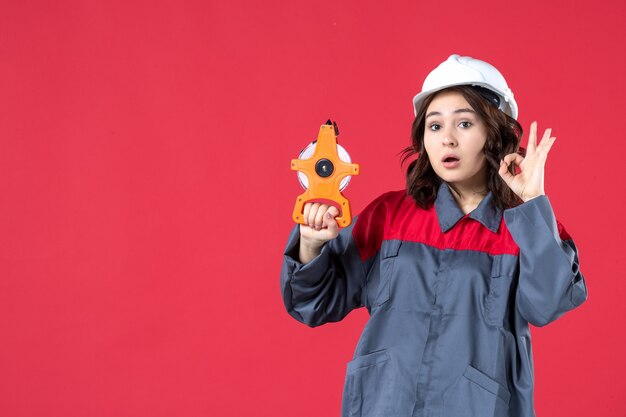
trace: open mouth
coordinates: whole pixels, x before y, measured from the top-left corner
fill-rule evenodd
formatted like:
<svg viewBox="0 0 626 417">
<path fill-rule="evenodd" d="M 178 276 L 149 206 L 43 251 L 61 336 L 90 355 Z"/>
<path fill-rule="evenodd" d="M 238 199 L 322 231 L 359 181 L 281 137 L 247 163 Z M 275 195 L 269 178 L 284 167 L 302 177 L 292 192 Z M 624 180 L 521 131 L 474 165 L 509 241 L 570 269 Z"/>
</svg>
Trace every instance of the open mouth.
<svg viewBox="0 0 626 417">
<path fill-rule="evenodd" d="M 456 156 L 452 155 L 448 156 L 444 156 L 444 158 L 442 158 L 442 163 L 443 167 L 448 168 L 455 168 L 459 166 L 460 164 L 460 158 Z"/>
</svg>

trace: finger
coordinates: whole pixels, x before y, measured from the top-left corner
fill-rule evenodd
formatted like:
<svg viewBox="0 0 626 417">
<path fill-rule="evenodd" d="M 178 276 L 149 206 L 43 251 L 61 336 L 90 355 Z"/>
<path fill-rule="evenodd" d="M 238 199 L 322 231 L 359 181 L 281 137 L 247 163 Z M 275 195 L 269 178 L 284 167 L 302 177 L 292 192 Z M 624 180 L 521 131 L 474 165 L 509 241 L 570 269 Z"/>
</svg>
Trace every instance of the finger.
<svg viewBox="0 0 626 417">
<path fill-rule="evenodd" d="M 556 139 L 556 137 L 551 137 L 543 141 L 547 143 L 546 144 L 542 150 L 541 153 L 541 155 L 544 160 L 547 158 L 548 154 L 552 147 Z"/>
<path fill-rule="evenodd" d="M 321 230 L 324 224 L 324 216 L 328 210 L 329 205 L 325 204 L 321 204 L 315 217 L 315 229 L 319 231 L 320 230 Z"/>
<path fill-rule="evenodd" d="M 507 155 L 503 159 L 508 168 L 512 162 L 513 163 L 519 167 L 524 160 L 524 157 L 517 153 L 512 153 Z"/>
<path fill-rule="evenodd" d="M 537 147 L 538 151 L 542 151 L 545 147 L 548 141 L 551 136 L 552 129 L 551 128 L 547 128 L 549 129 L 546 129 L 541 140 L 541 141 Z"/>
<path fill-rule="evenodd" d="M 309 222 L 308 223 L 309 214 L 311 209 L 312 203 L 306 203 L 304 207 L 303 214 L 303 218 L 304 224 L 308 226 Z"/>
<path fill-rule="evenodd" d="M 314 228 L 315 226 L 315 220 L 320 204 L 318 203 L 313 203 L 309 212 L 307 219 L 308 223 L 306 224 L 310 227 Z"/>
<path fill-rule="evenodd" d="M 537 122 L 535 121 L 531 123 L 529 134 L 527 150 L 527 154 L 530 153 L 534 153 L 536 149 L 537 145 Z"/>
</svg>

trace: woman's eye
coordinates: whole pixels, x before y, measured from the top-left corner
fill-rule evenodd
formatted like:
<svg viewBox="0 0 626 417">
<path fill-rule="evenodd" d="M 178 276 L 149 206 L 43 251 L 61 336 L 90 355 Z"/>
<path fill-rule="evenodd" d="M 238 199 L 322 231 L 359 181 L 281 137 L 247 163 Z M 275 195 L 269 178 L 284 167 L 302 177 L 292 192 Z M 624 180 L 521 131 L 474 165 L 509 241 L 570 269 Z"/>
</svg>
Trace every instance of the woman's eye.
<svg viewBox="0 0 626 417">
<path fill-rule="evenodd" d="M 435 123 L 434 123 L 429 126 L 430 130 L 435 131 L 439 130 L 441 126 L 439 124 Z"/>
<path fill-rule="evenodd" d="M 464 121 L 460 123 L 460 127 L 465 128 L 469 128 L 472 124 L 472 123 L 468 121 Z"/>
</svg>

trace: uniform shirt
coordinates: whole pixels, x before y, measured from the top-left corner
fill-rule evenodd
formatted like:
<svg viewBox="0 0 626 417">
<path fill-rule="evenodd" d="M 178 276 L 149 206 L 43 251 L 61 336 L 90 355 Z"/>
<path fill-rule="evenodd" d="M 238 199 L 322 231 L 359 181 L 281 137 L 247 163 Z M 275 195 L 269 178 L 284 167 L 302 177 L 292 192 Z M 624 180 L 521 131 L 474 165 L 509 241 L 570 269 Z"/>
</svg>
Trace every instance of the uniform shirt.
<svg viewBox="0 0 626 417">
<path fill-rule="evenodd" d="M 357 217 L 352 226 L 341 230 L 338 237 L 324 245 L 319 256 L 305 265 L 299 262 L 299 227 L 294 227 L 286 248 L 281 275 L 281 289 L 287 312 L 302 323 L 312 326 L 341 320 L 353 309 L 366 306 L 370 317 L 358 343 L 353 360 L 348 363 L 342 405 L 342 417 L 530 417 L 535 415 L 533 404 L 533 364 L 529 324 L 544 326 L 585 301 L 588 296 L 585 281 L 579 269 L 577 249 L 565 229 L 556 221 L 547 196 L 540 196 L 504 212 L 493 204 L 493 196 L 489 193 L 472 212 L 466 215 L 458 207 L 447 185 L 442 183 L 433 207 L 423 211 L 405 191 L 386 193 L 375 200 Z"/>
</svg>

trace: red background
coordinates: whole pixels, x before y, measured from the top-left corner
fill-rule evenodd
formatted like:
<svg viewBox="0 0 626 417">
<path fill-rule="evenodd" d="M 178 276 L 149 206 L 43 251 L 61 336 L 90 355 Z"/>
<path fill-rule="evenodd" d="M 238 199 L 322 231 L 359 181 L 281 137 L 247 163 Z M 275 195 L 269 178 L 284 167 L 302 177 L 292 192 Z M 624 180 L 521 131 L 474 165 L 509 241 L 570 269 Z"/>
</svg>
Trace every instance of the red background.
<svg viewBox="0 0 626 417">
<path fill-rule="evenodd" d="M 338 416 L 345 368 L 367 317 L 364 310 L 354 312 L 341 323 L 310 329 L 292 319 L 284 309 L 279 289 L 279 271 L 295 196 L 302 191 L 288 163 L 312 139 L 328 116 L 338 121 L 342 143 L 363 170 L 346 191 L 356 213 L 382 192 L 404 187 L 398 152 L 408 144 L 412 117 L 411 100 L 429 71 L 453 52 L 485 59 L 501 70 L 517 97 L 523 127 L 538 119 L 540 129 L 551 126 L 557 139 L 547 165 L 546 189 L 559 218 L 577 242 L 590 296 L 586 304 L 545 328 L 533 328 L 536 381 L 536 408 L 539 416 L 626 416 L 624 334 L 624 222 L 618 216 L 624 209 L 623 157 L 626 152 L 624 128 L 626 9 L 624 1 L 447 1 L 325 1 L 311 2 L 179 1 L 2 1 L 0 13 L 0 416 Z"/>
</svg>

